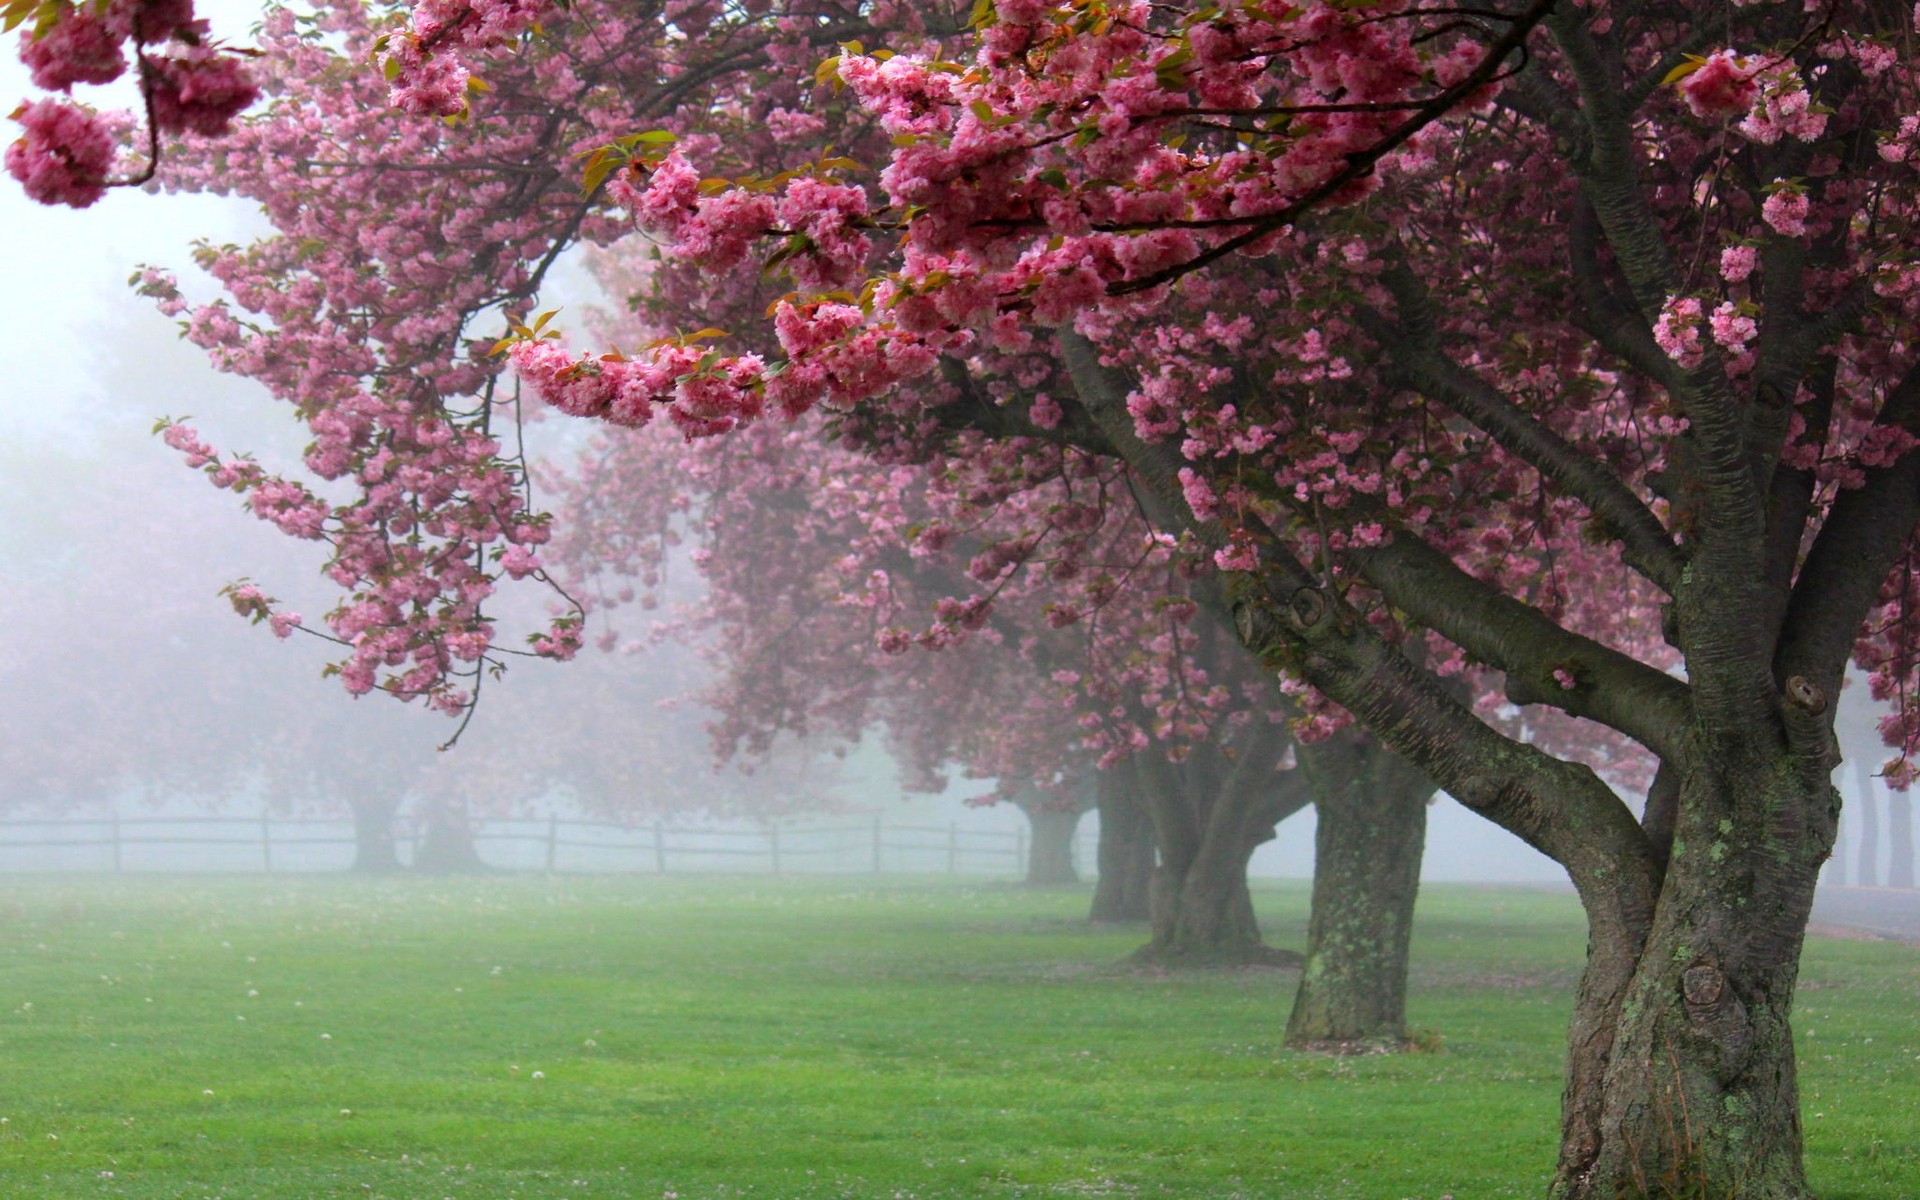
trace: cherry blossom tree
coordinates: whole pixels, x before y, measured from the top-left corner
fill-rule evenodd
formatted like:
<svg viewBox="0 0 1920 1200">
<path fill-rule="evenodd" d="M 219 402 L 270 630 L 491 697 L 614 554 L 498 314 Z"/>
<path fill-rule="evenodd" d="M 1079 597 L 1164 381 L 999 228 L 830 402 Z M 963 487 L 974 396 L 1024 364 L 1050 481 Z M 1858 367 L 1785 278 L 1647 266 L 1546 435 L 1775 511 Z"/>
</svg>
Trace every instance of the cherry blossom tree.
<svg viewBox="0 0 1920 1200">
<path fill-rule="evenodd" d="M 355 10 L 328 9 L 310 39 L 289 13 L 269 18 L 268 39 L 285 59 L 273 117 L 179 158 L 186 176 L 268 197 L 283 237 L 209 258 L 255 328 L 218 303 L 194 311 L 193 336 L 234 367 L 269 378 L 316 428 L 312 471 L 365 491 L 349 505 L 216 454 L 185 429 L 173 442 L 291 532 L 334 536 L 347 680 L 462 707 L 494 647 L 479 606 L 498 574 L 533 575 L 544 534 L 493 431 L 498 363 L 466 344 L 472 320 L 504 305 L 518 374 L 560 412 L 626 426 L 664 417 L 692 436 L 824 408 L 874 454 L 943 426 L 1080 446 L 1123 464 L 1176 558 L 1210 581 L 1194 598 L 1285 679 L 1326 738 L 1352 722 L 1462 802 L 1565 865 L 1590 916 L 1589 956 L 1573 1015 L 1555 1195 L 1806 1197 L 1789 1015 L 1813 883 L 1834 842 L 1834 702 L 1850 654 L 1892 699 L 1890 783 L 1907 784 L 1917 736 L 1911 547 L 1920 505 L 1913 328 L 1920 273 L 1911 260 L 1920 124 L 1909 9 L 1891 5 L 1529 4 L 1472 10 L 1379 4 L 1165 6 L 1001 0 L 943 27 L 900 13 L 684 4 L 659 13 L 422 3 L 407 27 L 375 30 Z M 717 343 L 718 324 L 628 352 L 564 350 L 524 305 L 558 248 L 622 231 L 610 203 L 659 240 L 682 297 L 750 259 L 774 271 L 771 320 Z M 1609 730 L 1658 764 L 1638 814 L 1570 747 L 1516 737 L 1538 707 Z M 33 116 L 20 169 L 55 198 L 77 198 L 104 178 L 98 138 Z M 817 133 L 829 117 L 868 134 L 768 176 L 730 150 L 757 130 Z M 342 49 L 384 56 L 400 106 L 474 120 L 404 126 L 340 86 Z M 564 656 L 579 636 L 564 618 L 535 648 Z M 985 624 L 995 599 L 982 591 L 953 615 Z M 1481 671 L 1503 698 L 1456 685 Z M 561 183 L 577 151 L 585 196 Z"/>
</svg>

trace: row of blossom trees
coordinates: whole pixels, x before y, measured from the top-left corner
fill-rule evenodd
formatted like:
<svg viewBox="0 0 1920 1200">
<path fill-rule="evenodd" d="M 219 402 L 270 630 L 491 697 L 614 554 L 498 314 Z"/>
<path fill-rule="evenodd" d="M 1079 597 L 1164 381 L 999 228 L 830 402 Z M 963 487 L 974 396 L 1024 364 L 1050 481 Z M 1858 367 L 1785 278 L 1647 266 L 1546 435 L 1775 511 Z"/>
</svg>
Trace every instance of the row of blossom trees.
<svg viewBox="0 0 1920 1200">
<path fill-rule="evenodd" d="M 463 711 L 501 648 L 485 605 L 501 578 L 541 577 L 550 529 L 527 495 L 498 348 L 545 403 L 575 417 L 712 438 L 818 412 L 836 442 L 885 467 L 963 464 L 962 496 L 984 512 L 1111 470 L 1147 528 L 1140 553 L 1288 693 L 1296 762 L 1350 730 L 1565 866 L 1590 917 L 1589 958 L 1573 1011 L 1555 1195 L 1806 1196 L 1789 1014 L 1813 885 L 1835 839 L 1835 703 L 1850 656 L 1899 707 L 1884 729 L 1902 787 L 1915 734 L 1911 546 L 1920 511 L 1914 144 L 1920 130 L 1911 9 L 1863 0 L 1804 5 L 1534 1 L 1505 7 L 1003 0 L 961 12 L 823 3 L 606 5 L 423 1 L 404 23 L 342 4 L 266 20 L 265 114 L 175 154 L 174 183 L 258 196 L 280 232 L 254 245 L 204 252 L 228 297 L 195 307 L 158 271 L 144 285 L 222 365 L 265 381 L 313 430 L 307 477 L 271 475 L 176 425 L 168 440 L 291 535 L 330 540 L 344 680 Z M 584 238 L 661 256 L 636 298 L 661 340 L 563 349 L 530 302 L 556 256 Z M 1066 522 L 967 528 L 970 582 L 914 625 L 890 618 L 873 635 L 880 650 L 980 641 L 1023 600 L 1002 585 L 1073 538 Z M 9 165 L 46 198 L 82 202 L 109 180 L 91 125 L 46 100 Z M 1180 762 L 1191 696 L 1165 710 L 1154 694 L 1190 650 L 1179 633 L 1155 665 L 1100 677 L 1111 749 L 1159 739 Z M 1121 601 L 1093 572 L 1063 578 L 1042 626 L 1085 624 Z M 170 129 L 167 67 L 140 54 L 150 128 Z M 580 623 L 568 612 L 532 637 L 535 654 L 570 656 Z M 52 55 L 74 27 L 57 13 L 33 43 Z M 1605 782 L 1645 778 L 1637 810 Z M 926 529 L 894 530 L 910 555 Z"/>
</svg>

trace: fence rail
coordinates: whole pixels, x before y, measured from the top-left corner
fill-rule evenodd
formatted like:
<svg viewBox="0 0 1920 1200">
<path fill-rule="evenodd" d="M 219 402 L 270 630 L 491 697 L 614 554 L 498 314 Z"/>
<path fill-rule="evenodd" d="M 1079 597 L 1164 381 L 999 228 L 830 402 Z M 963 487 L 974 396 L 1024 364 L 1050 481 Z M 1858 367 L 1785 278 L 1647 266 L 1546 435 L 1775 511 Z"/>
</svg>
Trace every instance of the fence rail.
<svg viewBox="0 0 1920 1200">
<path fill-rule="evenodd" d="M 488 866 L 555 873 L 670 873 L 700 871 L 834 874 L 904 872 L 1019 876 L 1027 870 L 1028 832 L 885 822 L 697 828 L 657 823 L 637 825 L 554 816 L 549 818 L 491 821 L 475 829 L 474 839 Z M 277 873 L 343 870 L 351 865 L 356 842 L 350 820 L 328 818 L 181 816 L 109 816 L 0 820 L 0 873 L 87 870 L 117 872 L 207 870 Z M 423 829 L 396 826 L 395 846 L 403 865 L 419 854 Z M 1083 869 L 1092 863 L 1087 837 L 1075 839 L 1074 859 Z"/>
</svg>

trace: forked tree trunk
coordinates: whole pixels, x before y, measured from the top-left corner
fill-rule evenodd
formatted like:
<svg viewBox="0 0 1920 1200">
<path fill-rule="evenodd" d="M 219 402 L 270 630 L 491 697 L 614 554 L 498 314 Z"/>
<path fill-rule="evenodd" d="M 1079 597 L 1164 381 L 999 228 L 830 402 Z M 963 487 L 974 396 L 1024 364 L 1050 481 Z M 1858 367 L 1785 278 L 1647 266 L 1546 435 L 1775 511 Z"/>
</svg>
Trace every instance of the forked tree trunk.
<svg viewBox="0 0 1920 1200">
<path fill-rule="evenodd" d="M 1261 936 L 1246 879 L 1247 862 L 1259 842 L 1251 837 L 1222 835 L 1202 853 L 1162 860 L 1152 876 L 1149 892 L 1149 908 L 1152 933 L 1149 944 L 1136 953 L 1135 960 L 1162 965 L 1194 966 L 1280 964 L 1297 961 L 1297 956 L 1266 946 Z"/>
<path fill-rule="evenodd" d="M 1855 876 L 1856 882 L 1862 887 L 1878 887 L 1880 882 L 1879 863 L 1879 837 L 1876 787 L 1871 765 L 1864 761 L 1856 761 L 1856 781 L 1858 792 L 1857 809 L 1860 815 L 1860 831 Z"/>
<path fill-rule="evenodd" d="M 1156 862 L 1151 819 L 1140 800 L 1133 765 L 1125 761 L 1099 773 L 1099 808 L 1098 876 L 1088 919 L 1095 922 L 1138 922 L 1150 919 L 1150 885 Z"/>
<path fill-rule="evenodd" d="M 1301 955 L 1267 946 L 1261 937 L 1246 880 L 1247 864 L 1255 847 L 1272 837 L 1277 822 L 1306 804 L 1307 790 L 1293 772 L 1274 772 L 1284 740 L 1263 733 L 1252 745 L 1243 748 L 1230 771 L 1200 760 L 1201 752 L 1179 767 L 1149 752 L 1138 756 L 1159 855 L 1149 890 L 1151 938 L 1133 957 L 1138 962 L 1170 966 L 1296 965 Z"/>
<path fill-rule="evenodd" d="M 1410 941 L 1432 784 L 1405 760 L 1358 736 L 1341 736 L 1335 742 L 1300 748 L 1301 769 L 1312 775 L 1317 819 L 1312 905 L 1305 964 L 1286 1032 L 1286 1044 L 1296 1048 L 1399 1047 L 1407 1040 L 1406 993 Z"/>
<path fill-rule="evenodd" d="M 1909 792 L 1888 790 L 1888 830 L 1889 864 L 1887 882 L 1889 887 L 1910 889 L 1914 887 L 1915 875 L 1912 798 Z"/>
<path fill-rule="evenodd" d="M 1788 770 L 1733 770 L 1699 769 L 1686 781 L 1670 861 L 1655 904 L 1641 904 L 1601 874 L 1574 872 L 1590 916 L 1589 960 L 1572 1021 L 1560 1160 L 1553 1191 L 1556 1200 L 1725 1197 L 1735 1200 L 1810 1200 L 1802 1168 L 1802 1142 L 1789 1015 L 1803 936 L 1821 863 L 1831 845 L 1838 793 L 1810 796 Z M 1805 828 L 1790 816 L 1758 829 L 1733 817 L 1763 795 L 1768 812 L 1814 814 Z"/>
<path fill-rule="evenodd" d="M 415 870 L 431 874 L 463 874 L 484 872 L 488 869 L 479 857 L 471 823 L 463 810 L 447 805 L 436 805 L 428 809 L 423 838 L 413 865 Z"/>
<path fill-rule="evenodd" d="M 1078 877 L 1073 860 L 1073 838 L 1082 814 L 1076 808 L 1044 807 L 1036 805 L 1024 809 L 1031 825 L 1031 841 L 1026 879 L 1027 886 L 1054 886 L 1078 883 Z"/>
<path fill-rule="evenodd" d="M 399 871 L 401 866 L 396 849 L 392 823 L 400 803 L 399 796 L 363 797 L 355 797 L 350 806 L 354 827 L 355 855 L 351 870 L 356 873 L 373 874 L 387 874 Z"/>
</svg>

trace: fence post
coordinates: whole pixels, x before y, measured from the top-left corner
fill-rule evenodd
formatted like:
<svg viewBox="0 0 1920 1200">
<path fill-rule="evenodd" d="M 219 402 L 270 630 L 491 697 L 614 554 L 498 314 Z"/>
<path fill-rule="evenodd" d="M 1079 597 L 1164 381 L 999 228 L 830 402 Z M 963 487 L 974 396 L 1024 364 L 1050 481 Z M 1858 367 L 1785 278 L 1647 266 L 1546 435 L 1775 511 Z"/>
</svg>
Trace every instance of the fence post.
<svg viewBox="0 0 1920 1200">
<path fill-rule="evenodd" d="M 779 826 L 770 824 L 768 827 L 771 873 L 776 876 L 782 873 L 780 838 Z"/>
<path fill-rule="evenodd" d="M 948 863 L 948 874 L 956 874 L 958 869 L 958 860 L 959 852 L 957 823 L 950 822 L 949 828 Z"/>
<path fill-rule="evenodd" d="M 873 823 L 872 856 L 872 869 L 875 874 L 880 874 L 882 870 L 882 817 L 876 816 Z"/>
<path fill-rule="evenodd" d="M 1024 876 L 1026 872 L 1026 859 L 1027 855 L 1026 842 L 1026 832 L 1024 827 L 1016 828 L 1016 837 L 1014 859 L 1014 875 L 1019 876 Z"/>
<path fill-rule="evenodd" d="M 114 872 L 120 874 L 123 870 L 122 839 L 120 821 L 117 809 L 110 814 L 110 831 L 112 863 Z"/>
<path fill-rule="evenodd" d="M 546 873 L 553 874 L 556 868 L 557 840 L 557 817 L 550 813 L 546 843 L 545 868 Z"/>
<path fill-rule="evenodd" d="M 663 875 L 666 873 L 666 856 L 663 824 L 656 822 L 653 828 L 656 872 Z"/>
<path fill-rule="evenodd" d="M 261 820 L 261 826 L 263 861 L 263 867 L 266 874 L 273 874 L 273 865 L 270 835 L 270 813 L 263 812 Z"/>
</svg>

